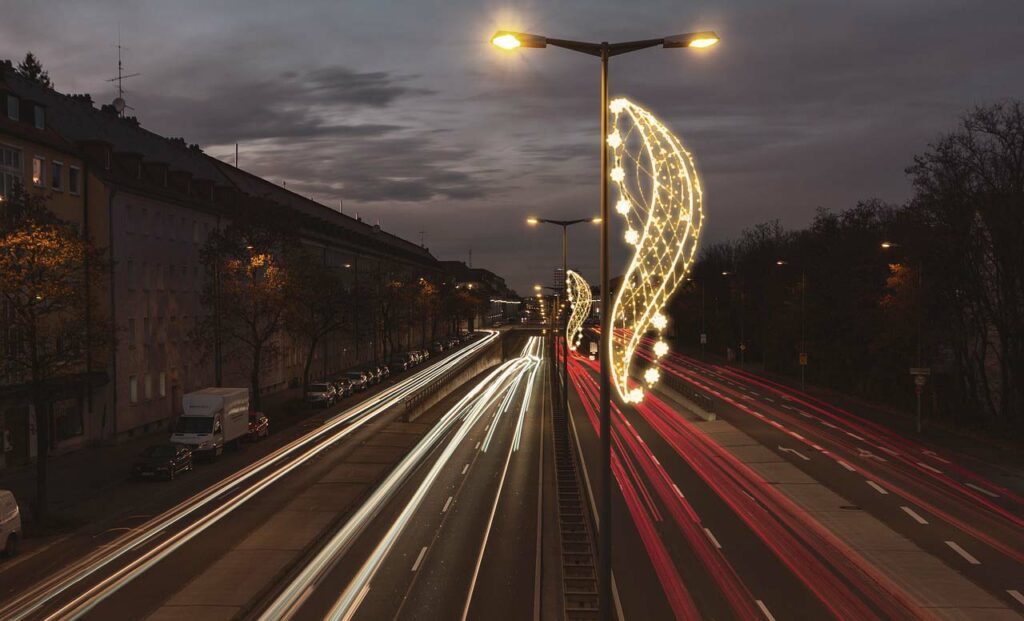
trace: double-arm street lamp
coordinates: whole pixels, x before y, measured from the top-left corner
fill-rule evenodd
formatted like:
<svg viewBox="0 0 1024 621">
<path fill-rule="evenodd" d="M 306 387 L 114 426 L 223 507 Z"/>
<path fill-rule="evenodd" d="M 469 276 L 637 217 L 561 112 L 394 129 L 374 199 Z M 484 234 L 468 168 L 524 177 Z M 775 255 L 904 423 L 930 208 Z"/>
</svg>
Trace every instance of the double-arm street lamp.
<svg viewBox="0 0 1024 621">
<path fill-rule="evenodd" d="M 560 291 L 566 292 L 566 295 L 562 295 L 563 301 L 567 301 L 567 290 L 565 286 L 565 280 L 567 276 L 567 245 L 568 241 L 567 232 L 569 226 L 587 222 L 598 224 L 602 221 L 598 217 L 578 219 L 563 220 L 529 217 L 526 222 L 531 225 L 546 224 L 556 225 L 562 227 L 562 281 Z M 562 376 L 561 386 L 562 390 L 562 411 L 567 414 L 568 410 L 568 374 L 567 370 L 568 350 L 568 338 L 563 340 L 562 351 L 563 355 Z M 561 324 L 562 336 L 565 336 L 568 318 L 568 313 L 563 312 Z"/>
<path fill-rule="evenodd" d="M 600 58 L 600 146 L 601 150 L 600 213 L 601 224 L 600 247 L 601 335 L 603 339 L 611 339 L 611 312 L 608 186 L 608 152 L 606 140 L 609 134 L 608 62 L 611 57 L 652 47 L 675 48 L 705 48 L 715 45 L 720 40 L 715 32 L 695 32 L 661 38 L 613 43 L 605 42 L 596 43 L 550 38 L 544 36 L 499 30 L 491 39 L 492 44 L 503 49 L 558 47 Z M 611 397 L 609 349 L 604 347 L 600 357 L 600 430 L 601 452 L 601 490 L 599 497 L 598 536 L 600 613 L 602 618 L 608 620 L 612 618 L 611 601 L 611 443 L 610 404 Z"/>
</svg>

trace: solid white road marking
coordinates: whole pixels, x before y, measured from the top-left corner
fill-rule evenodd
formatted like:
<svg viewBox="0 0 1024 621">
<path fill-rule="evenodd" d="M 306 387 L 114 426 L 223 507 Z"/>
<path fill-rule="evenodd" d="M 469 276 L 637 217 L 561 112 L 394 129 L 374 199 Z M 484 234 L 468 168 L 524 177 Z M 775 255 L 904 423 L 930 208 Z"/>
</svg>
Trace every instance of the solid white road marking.
<svg viewBox="0 0 1024 621">
<path fill-rule="evenodd" d="M 947 464 L 951 464 L 951 461 L 940 456 L 934 451 L 930 450 L 922 450 L 922 453 L 932 458 Z"/>
<path fill-rule="evenodd" d="M 867 484 L 876 490 L 879 494 L 887 495 L 888 491 L 875 482 L 870 480 L 866 480 Z"/>
<path fill-rule="evenodd" d="M 1020 591 L 1011 589 L 1012 590 L 1007 590 L 1007 593 L 1016 600 L 1024 606 L 1024 595 Z"/>
<path fill-rule="evenodd" d="M 461 474 L 464 475 L 465 475 L 468 469 L 469 465 L 470 464 L 465 464 L 463 469 L 462 470 Z"/>
<path fill-rule="evenodd" d="M 411 570 L 413 572 L 417 571 L 424 557 L 427 550 L 427 546 L 423 546 Z"/>
<path fill-rule="evenodd" d="M 997 494 L 988 490 L 975 485 L 969 482 L 965 483 L 965 487 L 966 486 L 993 498 L 998 498 L 1001 497 Z"/>
<path fill-rule="evenodd" d="M 453 496 L 449 496 L 443 507 L 442 512 L 443 513 L 445 513 L 448 509 L 453 500 Z"/>
<path fill-rule="evenodd" d="M 474 450 L 476 450 L 480 448 L 481 444 L 479 441 L 476 445 Z"/>
<path fill-rule="evenodd" d="M 722 547 L 718 540 L 714 535 L 706 526 L 703 530 L 704 530 L 706 534 L 709 539 L 717 549 L 721 549 Z"/>
<path fill-rule="evenodd" d="M 755 602 L 761 610 L 762 612 L 769 621 L 776 621 L 774 616 L 771 613 L 763 602 L 764 601 L 757 599 Z"/>
<path fill-rule="evenodd" d="M 921 462 L 917 462 L 917 465 L 928 470 L 933 472 L 937 474 L 942 474 L 944 473 L 940 470 L 929 465 L 925 464 Z"/>
<path fill-rule="evenodd" d="M 954 541 L 946 541 L 945 543 L 962 557 L 969 563 L 973 565 L 979 565 L 981 564 L 979 560 L 965 550 Z"/>
<path fill-rule="evenodd" d="M 920 524 L 925 525 L 929 522 L 923 518 L 916 512 L 908 506 L 901 506 L 901 509 L 906 513 L 913 519 Z"/>
<path fill-rule="evenodd" d="M 839 465 L 851 472 L 856 472 L 855 468 L 848 463 L 842 460 L 836 460 Z"/>
</svg>

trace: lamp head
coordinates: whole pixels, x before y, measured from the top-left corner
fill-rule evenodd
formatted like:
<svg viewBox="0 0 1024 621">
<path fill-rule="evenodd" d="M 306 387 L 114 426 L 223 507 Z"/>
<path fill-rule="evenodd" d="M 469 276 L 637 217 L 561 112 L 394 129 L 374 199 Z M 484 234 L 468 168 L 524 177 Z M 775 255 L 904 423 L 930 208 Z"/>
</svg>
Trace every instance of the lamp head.
<svg viewBox="0 0 1024 621">
<path fill-rule="evenodd" d="M 520 47 L 533 48 L 543 48 L 547 46 L 547 39 L 541 36 L 529 34 L 506 31 L 498 31 L 491 37 L 491 43 L 495 46 L 505 50 L 513 50 Z"/>
<path fill-rule="evenodd" d="M 718 43 L 720 40 L 717 34 L 712 31 L 704 31 L 670 36 L 663 39 L 663 47 L 668 48 L 703 48 L 710 47 Z"/>
</svg>

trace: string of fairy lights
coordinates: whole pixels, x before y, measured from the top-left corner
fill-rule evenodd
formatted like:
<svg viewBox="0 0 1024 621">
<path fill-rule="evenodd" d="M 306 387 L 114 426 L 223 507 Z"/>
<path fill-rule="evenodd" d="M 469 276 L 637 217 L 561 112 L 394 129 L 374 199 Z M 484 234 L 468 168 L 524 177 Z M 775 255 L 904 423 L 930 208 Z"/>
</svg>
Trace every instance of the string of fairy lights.
<svg viewBox="0 0 1024 621">
<path fill-rule="evenodd" d="M 566 283 L 567 299 L 571 306 L 571 313 L 567 323 L 566 332 L 566 338 L 570 350 L 576 351 L 582 338 L 584 322 L 589 315 L 592 303 L 592 293 L 589 283 L 578 273 L 572 270 L 566 270 Z"/>
<path fill-rule="evenodd" d="M 613 159 L 610 175 L 619 195 L 614 209 L 626 222 L 624 238 L 635 250 L 615 297 L 611 312 L 611 332 L 607 338 L 613 385 L 624 402 L 640 403 L 645 395 L 642 386 L 630 386 L 630 370 L 636 350 L 645 334 L 652 331 L 657 334 L 653 348 L 655 363 L 642 372 L 643 385 L 652 386 L 659 380 L 660 372 L 656 361 L 665 355 L 669 349 L 662 337 L 668 322 L 664 309 L 670 297 L 682 283 L 695 258 L 704 221 L 701 186 L 692 157 L 673 133 L 647 110 L 624 98 L 617 98 L 610 103 L 612 132 L 607 136 L 607 145 L 612 149 Z"/>
</svg>

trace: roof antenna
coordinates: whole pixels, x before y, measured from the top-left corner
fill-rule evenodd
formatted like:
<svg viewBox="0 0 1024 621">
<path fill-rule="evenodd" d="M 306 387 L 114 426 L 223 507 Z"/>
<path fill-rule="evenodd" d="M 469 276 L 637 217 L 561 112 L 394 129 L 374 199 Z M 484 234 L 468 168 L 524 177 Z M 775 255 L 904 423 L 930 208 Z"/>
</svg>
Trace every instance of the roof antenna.
<svg viewBox="0 0 1024 621">
<path fill-rule="evenodd" d="M 126 109 L 134 110 L 135 109 L 127 105 L 124 97 L 123 80 L 141 75 L 141 73 L 123 74 L 122 51 L 120 32 L 120 24 L 118 24 L 118 41 L 117 45 L 118 53 L 118 73 L 117 77 L 105 80 L 108 82 L 117 82 L 118 96 L 113 100 L 112 104 L 118 115 L 123 117 Z"/>
</svg>

